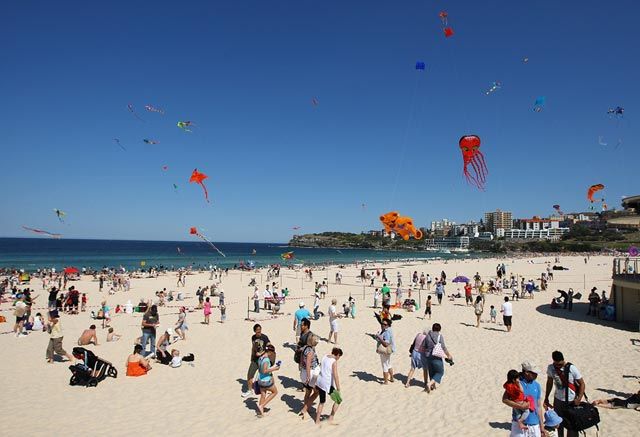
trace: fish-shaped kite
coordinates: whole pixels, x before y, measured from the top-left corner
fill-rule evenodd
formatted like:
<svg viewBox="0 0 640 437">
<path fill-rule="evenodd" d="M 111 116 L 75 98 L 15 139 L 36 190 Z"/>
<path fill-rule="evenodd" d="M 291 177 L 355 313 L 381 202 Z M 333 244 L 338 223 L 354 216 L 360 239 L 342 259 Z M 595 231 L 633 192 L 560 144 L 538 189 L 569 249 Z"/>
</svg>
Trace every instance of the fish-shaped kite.
<svg viewBox="0 0 640 437">
<path fill-rule="evenodd" d="M 57 216 L 60 222 L 64 223 L 63 217 L 67 214 L 65 212 L 59 209 L 55 209 L 55 207 L 53 210 L 54 212 Z"/>
<path fill-rule="evenodd" d="M 144 106 L 147 111 L 151 112 L 155 112 L 163 115 L 164 114 L 164 110 L 154 107 L 151 105 L 148 104 Z"/>
<path fill-rule="evenodd" d="M 128 104 L 127 107 L 128 109 L 134 116 L 136 118 L 140 121 L 144 122 L 144 120 L 138 116 L 134 109 L 133 105 L 132 104 Z"/>
<path fill-rule="evenodd" d="M 193 122 L 189 121 L 178 121 L 177 124 L 177 126 L 187 132 L 192 132 L 189 128 L 193 126 L 195 126 Z"/>
<path fill-rule="evenodd" d="M 226 257 L 226 255 L 222 252 L 207 238 L 198 231 L 196 227 L 191 227 L 190 230 L 190 234 L 198 237 L 209 244 L 212 248 L 216 250 L 221 256 Z"/>
<path fill-rule="evenodd" d="M 47 231 L 34 228 L 31 228 L 26 226 L 22 226 L 22 228 L 28 231 L 35 233 L 47 235 L 53 238 L 61 238 L 63 234 L 52 233 Z"/>
</svg>

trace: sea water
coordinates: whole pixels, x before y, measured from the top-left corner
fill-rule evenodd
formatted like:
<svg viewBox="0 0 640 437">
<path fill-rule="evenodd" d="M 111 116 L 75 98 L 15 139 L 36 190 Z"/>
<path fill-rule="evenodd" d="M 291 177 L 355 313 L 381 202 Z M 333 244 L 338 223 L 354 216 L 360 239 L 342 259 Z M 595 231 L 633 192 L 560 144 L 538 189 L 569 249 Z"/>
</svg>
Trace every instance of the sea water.
<svg viewBox="0 0 640 437">
<path fill-rule="evenodd" d="M 277 263 L 282 264 L 350 264 L 355 262 L 418 259 L 459 259 L 479 255 L 453 253 L 373 250 L 365 249 L 295 248 L 282 243 L 214 243 L 227 257 L 221 257 L 208 243 L 199 242 L 69 239 L 19 238 L 0 238 L 0 268 L 12 267 L 32 271 L 41 268 L 54 268 L 59 269 L 69 266 L 92 268 L 113 267 L 123 266 L 129 270 L 155 266 L 174 267 L 207 267 L 212 264 L 221 267 L 231 267 L 252 262 L 258 267 Z M 281 260 L 281 253 L 294 251 L 294 259 L 285 261 Z"/>
</svg>

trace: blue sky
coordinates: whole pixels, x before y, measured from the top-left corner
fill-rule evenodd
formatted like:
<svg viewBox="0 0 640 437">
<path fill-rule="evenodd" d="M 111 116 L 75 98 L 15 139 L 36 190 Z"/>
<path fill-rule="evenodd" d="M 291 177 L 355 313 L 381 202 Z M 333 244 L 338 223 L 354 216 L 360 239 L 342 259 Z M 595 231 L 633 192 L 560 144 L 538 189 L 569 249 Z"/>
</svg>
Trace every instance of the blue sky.
<svg viewBox="0 0 640 437">
<path fill-rule="evenodd" d="M 25 1 L 6 4 L 0 17 L 1 64 L 0 144 L 3 160 L 0 178 L 3 194 L 0 236 L 27 236 L 22 225 L 63 233 L 65 237 L 188 240 L 188 227 L 199 226 L 215 241 L 286 242 L 297 225 L 301 232 L 360 231 L 379 227 L 378 216 L 392 209 L 413 217 L 419 226 L 444 216 L 458 222 L 481 217 L 483 212 L 501 207 L 519 217 L 549 214 L 556 202 L 566 211 L 586 210 L 586 188 L 593 183 L 605 183 L 607 203 L 618 208 L 621 195 L 638 194 L 638 144 L 639 56 L 638 1 L 563 1 L 334 1 L 281 1 L 187 2 L 71 2 Z M 489 170 L 486 192 L 479 191 L 464 182 L 458 139 L 465 134 L 479 134 Z M 201 188 L 187 182 L 193 168 L 206 172 L 211 204 L 205 203 Z M 438 11 L 447 10 L 454 37 L 443 37 Z M 606 109 L 620 105 L 625 108 L 624 120 L 608 119 Z M 193 120 L 197 126 L 190 135 L 175 127 L 178 120 Z M 546 96 L 546 106 L 538 114 L 531 110 L 537 96 Z M 67 211 L 67 224 L 58 223 L 52 208 Z M 165 109 L 165 116 L 144 111 L 145 103 Z M 484 92 L 497 79 L 503 88 L 488 97 Z M 138 121 L 126 109 L 131 102 L 145 122 Z M 426 71 L 414 70 L 417 59 L 426 62 Z M 159 145 L 144 145 L 143 138 L 159 139 Z M 118 138 L 128 151 L 121 150 L 111 139 Z M 597 144 L 600 135 L 609 146 Z"/>
</svg>

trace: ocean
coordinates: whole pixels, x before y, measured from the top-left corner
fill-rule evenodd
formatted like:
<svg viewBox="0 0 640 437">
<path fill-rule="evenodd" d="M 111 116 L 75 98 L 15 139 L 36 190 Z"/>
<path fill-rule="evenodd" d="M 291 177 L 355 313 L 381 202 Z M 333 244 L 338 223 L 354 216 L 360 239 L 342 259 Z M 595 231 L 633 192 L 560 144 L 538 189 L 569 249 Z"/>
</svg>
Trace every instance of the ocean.
<svg viewBox="0 0 640 437">
<path fill-rule="evenodd" d="M 140 268 L 143 264 L 146 269 L 152 266 L 177 267 L 216 265 L 220 267 L 232 267 L 239 264 L 252 262 L 258 267 L 276 263 L 285 264 L 346 264 L 358 261 L 373 260 L 433 259 L 437 258 L 450 259 L 478 256 L 466 253 L 416 252 L 386 251 L 359 249 L 298 248 L 291 248 L 285 244 L 245 243 L 214 243 L 227 257 L 222 257 L 205 242 L 196 242 L 69 239 L 29 238 L 0 238 L 0 268 L 14 267 L 34 272 L 38 268 L 54 268 L 59 269 L 69 266 L 99 269 L 105 266 L 110 267 L 122 266 L 130 270 Z M 294 260 L 283 261 L 279 255 L 290 250 L 294 252 Z"/>
</svg>

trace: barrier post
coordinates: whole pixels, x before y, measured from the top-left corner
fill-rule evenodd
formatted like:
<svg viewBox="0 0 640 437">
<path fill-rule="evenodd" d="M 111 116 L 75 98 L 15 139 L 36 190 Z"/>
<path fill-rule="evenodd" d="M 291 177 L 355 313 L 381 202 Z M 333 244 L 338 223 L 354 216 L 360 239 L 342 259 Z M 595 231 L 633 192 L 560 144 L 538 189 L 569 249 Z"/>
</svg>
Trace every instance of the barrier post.
<svg viewBox="0 0 640 437">
<path fill-rule="evenodd" d="M 251 319 L 250 318 L 250 298 L 251 297 L 247 296 L 247 320 Z"/>
</svg>

